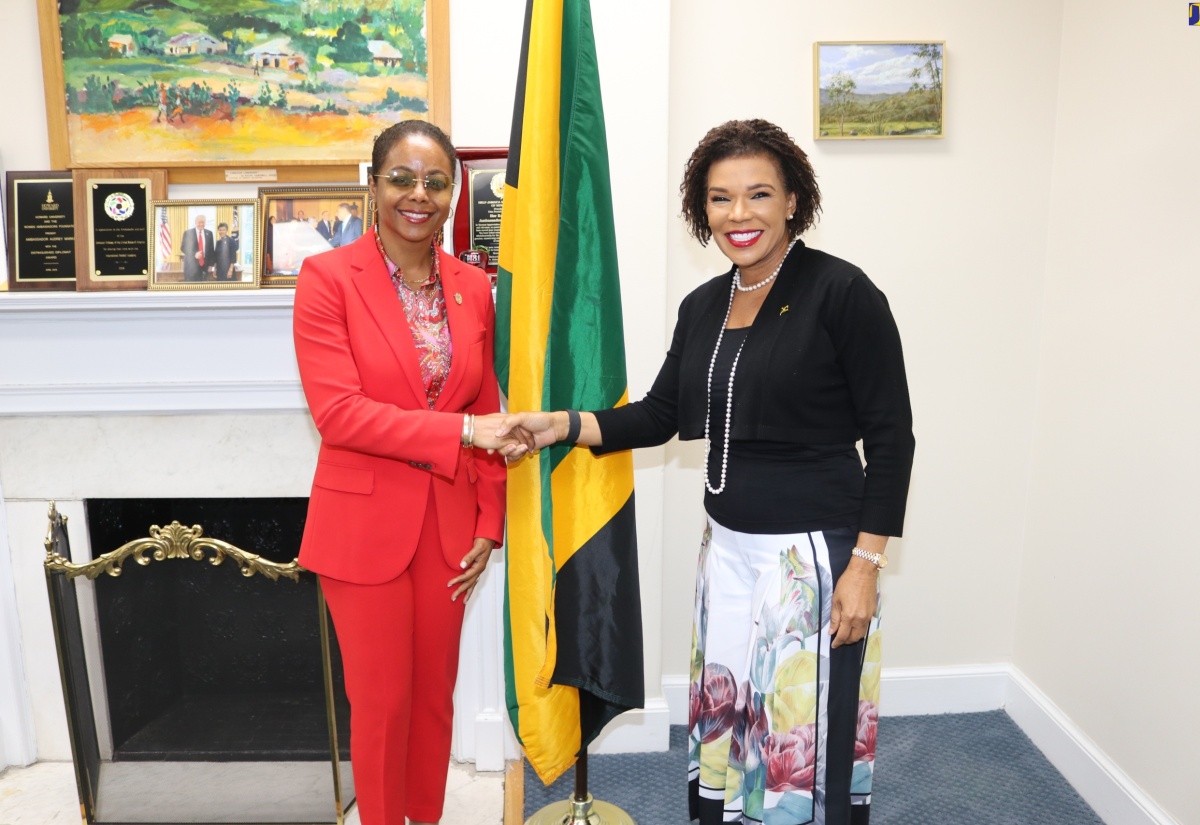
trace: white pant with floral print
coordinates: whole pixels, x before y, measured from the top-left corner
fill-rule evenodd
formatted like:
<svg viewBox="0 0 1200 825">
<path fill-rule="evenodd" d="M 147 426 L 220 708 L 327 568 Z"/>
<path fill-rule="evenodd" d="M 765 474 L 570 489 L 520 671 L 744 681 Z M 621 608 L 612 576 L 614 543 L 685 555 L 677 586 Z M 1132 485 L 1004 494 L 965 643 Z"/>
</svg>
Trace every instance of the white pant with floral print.
<svg viewBox="0 0 1200 825">
<path fill-rule="evenodd" d="M 851 528 L 784 535 L 739 533 L 710 521 L 700 552 L 693 634 L 689 771 L 691 816 L 705 825 L 726 822 L 772 825 L 837 825 L 868 822 L 877 715 L 880 641 L 878 609 L 866 641 L 830 651 L 829 615 L 835 581 L 845 569 L 857 532 Z"/>
</svg>

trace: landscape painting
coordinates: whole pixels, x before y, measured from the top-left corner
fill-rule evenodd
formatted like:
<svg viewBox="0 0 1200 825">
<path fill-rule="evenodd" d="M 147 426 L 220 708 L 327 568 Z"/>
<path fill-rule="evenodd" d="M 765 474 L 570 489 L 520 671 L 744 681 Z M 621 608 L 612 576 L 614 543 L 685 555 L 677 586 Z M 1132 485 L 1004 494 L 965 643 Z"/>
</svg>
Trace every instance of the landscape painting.
<svg viewBox="0 0 1200 825">
<path fill-rule="evenodd" d="M 815 92 L 815 139 L 938 138 L 943 136 L 944 64 L 944 42 L 827 42 L 814 44 L 815 75 L 817 88 Z"/>
<path fill-rule="evenodd" d="M 135 161 L 142 166 L 289 163 L 356 163 L 369 154 L 372 136 L 402 118 L 431 118 L 431 49 L 445 47 L 429 41 L 428 7 L 443 0 L 62 0 L 39 0 L 44 27 L 51 17 L 61 38 L 61 70 L 47 73 L 65 104 L 65 134 L 71 167 Z M 57 114 L 50 112 L 53 143 Z"/>
</svg>

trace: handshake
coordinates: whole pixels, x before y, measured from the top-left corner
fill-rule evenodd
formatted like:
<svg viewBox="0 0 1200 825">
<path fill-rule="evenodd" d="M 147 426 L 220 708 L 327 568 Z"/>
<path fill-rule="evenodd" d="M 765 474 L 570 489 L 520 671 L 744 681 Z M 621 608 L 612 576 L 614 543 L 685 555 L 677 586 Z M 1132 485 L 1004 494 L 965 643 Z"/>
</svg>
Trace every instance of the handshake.
<svg viewBox="0 0 1200 825">
<path fill-rule="evenodd" d="M 566 411 L 553 412 L 497 413 L 473 416 L 473 435 L 471 439 L 472 446 L 487 450 L 489 454 L 499 452 L 510 462 L 516 461 L 528 454 L 567 438 L 569 427 L 569 419 Z"/>
</svg>

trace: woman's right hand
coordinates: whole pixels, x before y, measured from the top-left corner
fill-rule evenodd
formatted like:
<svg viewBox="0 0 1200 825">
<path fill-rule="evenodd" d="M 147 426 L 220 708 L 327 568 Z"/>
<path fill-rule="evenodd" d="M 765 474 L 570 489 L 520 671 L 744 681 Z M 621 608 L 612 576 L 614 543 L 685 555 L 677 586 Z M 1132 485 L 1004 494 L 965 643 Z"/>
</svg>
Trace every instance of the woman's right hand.
<svg viewBox="0 0 1200 825">
<path fill-rule="evenodd" d="M 528 449 L 535 449 L 533 437 L 524 431 L 498 433 L 499 428 L 511 417 L 503 413 L 498 412 L 490 414 L 474 416 L 474 432 L 472 442 L 473 446 L 481 449 L 485 449 L 490 453 L 499 451 L 508 456 L 508 451 L 518 446 Z"/>
<path fill-rule="evenodd" d="M 510 460 L 518 459 L 526 453 L 551 445 L 566 437 L 568 423 L 564 412 L 525 412 L 508 414 L 495 433 L 497 437 L 509 440 L 509 443 L 499 450 Z"/>
</svg>

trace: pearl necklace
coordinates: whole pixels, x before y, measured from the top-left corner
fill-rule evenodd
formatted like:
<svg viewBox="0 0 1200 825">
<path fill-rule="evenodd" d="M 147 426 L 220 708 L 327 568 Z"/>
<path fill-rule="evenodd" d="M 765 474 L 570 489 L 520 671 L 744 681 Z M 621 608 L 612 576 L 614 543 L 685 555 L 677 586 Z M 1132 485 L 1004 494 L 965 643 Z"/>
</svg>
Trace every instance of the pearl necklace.
<svg viewBox="0 0 1200 825">
<path fill-rule="evenodd" d="M 779 265 L 770 276 L 756 283 L 749 286 L 743 286 L 741 282 L 741 274 L 739 270 L 735 268 L 733 279 L 734 286 L 738 292 L 751 292 L 762 288 L 773 282 L 778 275 L 781 269 L 783 261 L 791 251 L 797 241 L 794 238 L 789 244 L 784 256 Z"/>
<path fill-rule="evenodd" d="M 731 288 L 729 304 L 718 337 L 710 363 L 707 376 L 704 465 L 705 469 L 704 483 L 707 491 L 713 495 L 720 495 L 725 490 L 730 439 L 733 401 L 733 388 L 737 365 L 748 334 L 740 344 L 731 367 L 727 391 L 725 423 L 725 440 L 723 445 L 719 486 L 714 488 L 709 477 L 708 462 L 711 451 L 711 411 L 712 377 L 725 330 L 732 312 L 733 302 L 737 291 L 747 292 L 752 291 L 772 282 L 777 276 L 796 242 L 792 239 L 783 258 L 771 276 L 750 287 L 741 287 L 740 282 L 740 272 L 735 268 Z"/>
</svg>

